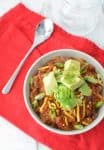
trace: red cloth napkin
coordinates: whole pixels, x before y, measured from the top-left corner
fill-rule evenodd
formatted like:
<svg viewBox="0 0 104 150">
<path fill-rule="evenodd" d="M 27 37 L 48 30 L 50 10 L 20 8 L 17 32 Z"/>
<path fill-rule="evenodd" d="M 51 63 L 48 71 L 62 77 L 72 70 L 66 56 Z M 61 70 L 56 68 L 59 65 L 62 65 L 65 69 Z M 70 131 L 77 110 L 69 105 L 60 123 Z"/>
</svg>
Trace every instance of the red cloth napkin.
<svg viewBox="0 0 104 150">
<path fill-rule="evenodd" d="M 27 60 L 18 76 L 14 85 L 11 91 L 8 95 L 3 95 L 0 92 L 0 115 L 4 117 L 22 130 L 29 135 L 35 139 L 45 144 L 50 147 L 54 150 L 88 150 L 86 149 L 93 150 L 103 150 L 104 138 L 103 139 L 104 133 L 104 120 L 97 126 L 89 132 L 80 135 L 72 136 L 67 136 L 59 135 L 52 133 L 41 127 L 35 122 L 28 112 L 25 106 L 23 98 L 23 84 L 26 73 L 34 61 L 43 54 L 55 49 L 70 48 L 78 49 L 87 53 L 95 57 L 104 67 L 104 52 L 93 43 L 83 38 L 74 36 L 65 32 L 57 26 L 55 26 L 55 31 L 52 37 L 46 42 L 37 48 L 30 56 Z M 35 27 L 42 17 L 37 14 L 30 11 L 21 4 L 20 4 L 14 8 L 4 16 L 0 20 L 0 91 L 5 83 L 9 78 L 12 73 L 29 48 L 31 46 Z"/>
</svg>

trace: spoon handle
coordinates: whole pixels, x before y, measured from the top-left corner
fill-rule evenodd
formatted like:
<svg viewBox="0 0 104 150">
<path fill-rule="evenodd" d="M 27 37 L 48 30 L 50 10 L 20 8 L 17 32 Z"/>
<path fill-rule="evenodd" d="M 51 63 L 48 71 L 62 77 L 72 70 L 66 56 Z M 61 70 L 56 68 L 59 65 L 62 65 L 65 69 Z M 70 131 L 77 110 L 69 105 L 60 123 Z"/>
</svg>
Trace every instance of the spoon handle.
<svg viewBox="0 0 104 150">
<path fill-rule="evenodd" d="M 36 48 L 37 45 L 35 44 L 33 44 L 24 57 L 19 64 L 14 72 L 11 76 L 10 78 L 2 90 L 3 95 L 4 94 L 8 94 L 12 87 L 14 82 L 22 67 L 24 63 L 33 50 L 35 48 Z"/>
</svg>

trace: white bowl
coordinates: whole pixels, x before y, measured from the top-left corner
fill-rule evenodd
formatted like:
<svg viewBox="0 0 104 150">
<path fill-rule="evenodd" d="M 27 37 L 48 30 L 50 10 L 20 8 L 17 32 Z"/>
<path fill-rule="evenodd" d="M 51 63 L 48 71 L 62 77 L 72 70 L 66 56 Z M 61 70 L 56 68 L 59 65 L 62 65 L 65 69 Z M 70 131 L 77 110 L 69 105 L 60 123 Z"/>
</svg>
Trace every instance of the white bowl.
<svg viewBox="0 0 104 150">
<path fill-rule="evenodd" d="M 99 123 L 100 123 L 104 116 L 104 106 L 102 106 L 99 110 L 97 118 L 90 124 L 83 129 L 81 130 L 64 131 L 59 129 L 52 128 L 52 127 L 45 124 L 44 124 L 33 110 L 30 103 L 29 98 L 29 84 L 28 82 L 30 77 L 36 72 L 39 67 L 43 66 L 47 62 L 53 58 L 57 56 L 70 57 L 78 58 L 82 58 L 88 62 L 89 64 L 93 65 L 96 69 L 102 76 L 103 82 L 104 80 L 104 69 L 99 62 L 92 57 L 85 53 L 75 50 L 69 49 L 71 50 L 65 49 L 61 49 L 63 50 L 56 50 L 48 53 L 44 55 L 34 62 L 33 65 L 32 65 L 27 73 L 24 83 L 24 90 L 23 88 L 24 99 L 27 109 L 32 117 L 33 117 L 33 119 L 43 127 L 49 130 L 50 131 L 54 132 L 54 133 L 66 135 L 71 135 L 80 134 L 85 132 L 91 129 L 97 125 Z"/>
</svg>

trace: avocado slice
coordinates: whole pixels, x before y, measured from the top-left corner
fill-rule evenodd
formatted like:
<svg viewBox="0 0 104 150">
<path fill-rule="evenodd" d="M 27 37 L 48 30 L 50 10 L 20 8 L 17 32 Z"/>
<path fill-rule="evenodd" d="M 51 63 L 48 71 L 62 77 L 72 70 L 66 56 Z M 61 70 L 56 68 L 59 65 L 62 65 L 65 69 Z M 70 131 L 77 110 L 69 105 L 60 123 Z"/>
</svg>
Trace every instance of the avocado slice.
<svg viewBox="0 0 104 150">
<path fill-rule="evenodd" d="M 72 59 L 68 60 L 67 60 L 64 65 L 64 71 L 71 75 L 76 76 L 76 77 L 80 76 L 80 62 L 76 60 Z"/>
<path fill-rule="evenodd" d="M 52 95 L 54 90 L 57 88 L 57 82 L 55 78 L 54 72 L 50 72 L 48 75 L 43 78 L 43 82 L 46 94 L 47 95 Z"/>
<path fill-rule="evenodd" d="M 71 60 L 67 60 L 64 65 L 64 71 L 61 79 L 61 83 L 63 84 L 70 89 L 74 90 L 81 86 L 82 82 L 83 83 L 81 78 L 80 77 L 80 62 L 76 60 L 70 59 Z"/>
<path fill-rule="evenodd" d="M 70 89 L 74 90 L 81 86 L 83 82 L 82 81 L 79 77 L 69 77 L 71 76 L 67 77 L 63 76 L 61 79 L 62 84 L 63 84 Z"/>
</svg>

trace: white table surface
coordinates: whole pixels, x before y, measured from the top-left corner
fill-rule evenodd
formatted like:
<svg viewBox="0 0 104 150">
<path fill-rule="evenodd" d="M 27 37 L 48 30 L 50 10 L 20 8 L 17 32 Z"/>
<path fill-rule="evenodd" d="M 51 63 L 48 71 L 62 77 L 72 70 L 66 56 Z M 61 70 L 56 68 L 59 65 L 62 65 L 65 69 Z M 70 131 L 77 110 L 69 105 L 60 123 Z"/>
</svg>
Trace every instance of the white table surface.
<svg viewBox="0 0 104 150">
<path fill-rule="evenodd" d="M 27 135 L 21 131 L 13 125 L 6 121 L 4 118 L 0 117 L 0 149 L 3 150 L 24 150 L 22 149 L 29 150 L 48 150 L 50 149 L 46 147 L 37 142 Z M 6 13 L 9 9 L 13 7 L 20 2 L 24 3 L 26 6 L 32 10 L 49 17 L 50 18 L 66 30 L 68 30 L 63 26 L 62 26 L 59 20 L 59 17 L 58 10 L 61 5 L 62 0 L 0 0 L 0 16 L 1 16 Z M 93 41 L 101 47 L 104 48 L 104 15 L 102 15 L 99 23 L 97 27 L 94 32 L 93 32 L 88 35 L 87 34 L 87 38 L 91 39 Z M 55 1 L 55 3 L 58 3 L 54 5 L 53 3 L 51 9 L 49 8 L 47 9 L 47 4 L 49 4 L 49 1 L 51 2 Z M 45 7 L 46 9 L 44 12 Z M 53 10 L 54 8 L 54 12 Z M 56 14 L 58 15 L 55 15 Z"/>
</svg>

